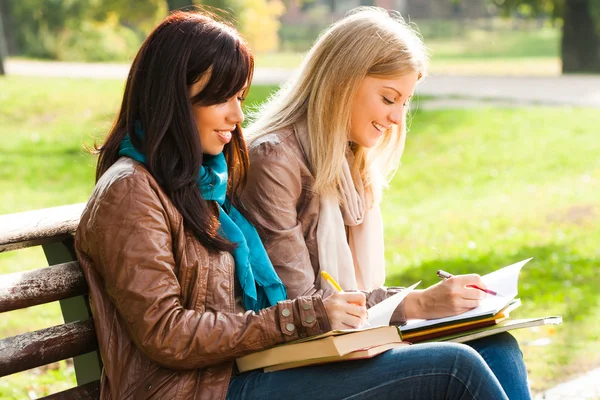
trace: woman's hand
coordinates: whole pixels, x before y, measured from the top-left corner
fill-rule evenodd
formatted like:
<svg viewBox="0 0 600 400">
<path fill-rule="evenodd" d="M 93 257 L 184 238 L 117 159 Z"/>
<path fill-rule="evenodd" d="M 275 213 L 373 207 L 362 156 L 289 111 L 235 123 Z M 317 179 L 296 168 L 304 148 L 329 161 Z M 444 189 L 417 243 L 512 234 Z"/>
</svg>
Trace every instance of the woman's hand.
<svg viewBox="0 0 600 400">
<path fill-rule="evenodd" d="M 438 318 L 456 315 L 465 312 L 478 306 L 486 293 L 473 287 L 467 287 L 473 285 L 484 289 L 486 288 L 480 276 L 476 274 L 470 274 L 466 275 L 456 275 L 442 281 L 424 290 L 416 291 L 411 292 L 405 300 L 405 314 L 407 319 L 429 319 Z"/>
<path fill-rule="evenodd" d="M 323 300 L 324 305 L 332 328 L 332 330 L 358 328 L 366 322 L 367 318 L 366 300 L 365 295 L 361 292 L 344 292 L 340 293 L 335 293 Z"/>
</svg>

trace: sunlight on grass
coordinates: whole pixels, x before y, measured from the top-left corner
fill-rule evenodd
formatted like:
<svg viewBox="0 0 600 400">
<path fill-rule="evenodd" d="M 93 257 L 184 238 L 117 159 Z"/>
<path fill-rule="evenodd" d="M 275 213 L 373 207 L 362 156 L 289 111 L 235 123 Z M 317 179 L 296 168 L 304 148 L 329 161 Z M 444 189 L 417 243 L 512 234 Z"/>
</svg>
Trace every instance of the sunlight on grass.
<svg viewBox="0 0 600 400">
<path fill-rule="evenodd" d="M 439 32 L 427 21 L 416 21 L 416 25 L 420 28 L 431 57 L 430 70 L 431 75 L 449 74 L 454 75 L 476 75 L 559 76 L 561 72 L 560 49 L 560 29 L 545 27 L 541 29 L 521 30 L 512 30 L 507 26 L 494 30 L 489 30 L 468 28 L 459 35 L 454 24 L 450 33 Z M 281 53 L 256 54 L 256 68 L 296 68 L 300 63 L 305 53 L 281 52 Z"/>
<path fill-rule="evenodd" d="M 528 257 L 535 258 L 522 269 L 519 292 L 524 305 L 512 314 L 520 318 L 550 315 L 563 315 L 565 324 L 556 328 L 552 338 L 553 344 L 545 347 L 530 346 L 539 335 L 519 331 L 517 336 L 523 339 L 523 349 L 532 380 L 532 388 L 537 391 L 600 365 L 600 346 L 594 322 L 600 313 L 597 288 L 600 251 L 597 246 L 600 235 L 600 145 L 594 127 L 600 124 L 598 110 L 526 108 L 512 110 L 478 109 L 476 113 L 470 110 L 454 110 L 430 112 L 419 111 L 413 120 L 402 164 L 386 195 L 383 211 L 386 216 L 386 238 L 389 284 L 409 284 L 422 278 L 424 287 L 437 282 L 434 271 L 440 268 L 457 273 L 486 273 Z"/>
<path fill-rule="evenodd" d="M 453 75 L 476 76 L 552 76 L 556 77 L 561 75 L 562 64 L 559 57 L 550 57 L 502 59 L 463 59 L 459 58 L 445 59 L 437 59 L 434 56 L 430 64 L 429 73 L 432 75 Z"/>
<path fill-rule="evenodd" d="M 437 281 L 435 270 L 441 267 L 455 273 L 486 273 L 524 258 L 535 257 L 522 271 L 519 291 L 524 305 L 513 314 L 516 318 L 549 315 L 564 315 L 564 324 L 551 330 L 525 331 L 515 333 L 522 345 L 534 390 L 539 391 L 600 364 L 600 342 L 595 322 L 599 316 L 597 267 L 600 263 L 600 199 L 600 142 L 596 139 L 600 116 L 597 110 L 569 108 L 490 109 L 476 110 L 418 111 L 413 117 L 403 162 L 386 194 L 383 210 L 386 223 L 386 257 L 388 264 L 388 284 L 406 285 L 422 279 L 424 287 Z M 117 81 L 105 81 L 8 77 L 0 80 L 0 151 L 3 167 L 0 171 L 0 214 L 86 201 L 93 187 L 95 158 L 82 149 L 105 134 L 119 105 L 124 83 Z M 75 383 L 72 367 L 63 362 L 42 370 L 38 369 L 0 379 L 0 398 L 26 398 L 60 390 Z M 56 303 L 4 315 L 0 322 L 0 338 L 61 323 L 60 309 Z M 42 251 L 36 248 L 0 254 L 0 274 L 46 266 Z M 256 107 L 276 86 L 254 86 L 246 103 Z M 536 340 L 545 337 L 552 343 L 541 347 Z"/>
<path fill-rule="evenodd" d="M 285 69 L 296 68 L 300 64 L 305 54 L 300 52 L 276 52 L 272 53 L 260 53 L 256 55 L 255 62 L 255 67 L 258 68 L 287 68 Z"/>
</svg>

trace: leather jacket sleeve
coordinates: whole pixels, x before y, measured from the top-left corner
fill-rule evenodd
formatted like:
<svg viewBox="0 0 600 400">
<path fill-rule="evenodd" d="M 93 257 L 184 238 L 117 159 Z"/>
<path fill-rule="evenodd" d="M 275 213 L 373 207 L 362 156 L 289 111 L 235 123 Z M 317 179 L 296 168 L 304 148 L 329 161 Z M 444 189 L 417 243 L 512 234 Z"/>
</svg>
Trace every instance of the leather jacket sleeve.
<svg viewBox="0 0 600 400">
<path fill-rule="evenodd" d="M 175 220 L 156 189 L 138 172 L 111 183 L 109 188 L 91 204 L 90 218 L 85 230 L 87 250 L 104 282 L 105 289 L 118 311 L 132 340 L 146 355 L 160 365 L 175 369 L 192 369 L 216 364 L 287 341 L 328 331 L 330 327 L 322 301 L 316 297 L 306 297 L 285 301 L 256 313 L 250 311 L 242 313 L 187 309 L 181 305 L 182 290 L 177 277 L 176 263 L 173 252 L 173 233 L 184 228 L 173 226 Z M 311 324 L 306 324 L 306 302 L 315 317 Z M 292 313 L 282 311 L 288 308 Z"/>
<path fill-rule="evenodd" d="M 271 260 L 278 274 L 286 286 L 289 298 L 304 295 L 315 295 L 326 298 L 334 292 L 332 288 L 314 286 L 318 281 L 304 237 L 304 228 L 298 218 L 298 210 L 302 210 L 302 198 L 306 191 L 310 191 L 309 183 L 303 181 L 300 160 L 287 145 L 268 142 L 256 144 L 251 150 L 251 165 L 248 175 L 247 185 L 240 198 L 241 204 L 256 225 Z M 403 288 L 386 288 L 382 287 L 369 292 L 364 292 L 367 298 L 367 307 L 373 306 L 386 298 L 395 294 Z M 406 322 L 404 314 L 404 302 L 402 302 L 393 314 L 391 322 L 397 325 L 402 325 Z"/>
<path fill-rule="evenodd" d="M 304 239 L 304 228 L 298 218 L 298 208 L 302 208 L 301 197 L 304 191 L 299 161 L 290 149 L 284 146 L 272 145 L 268 142 L 256 145 L 251 150 L 251 166 L 248 172 L 246 188 L 240 198 L 241 204 L 257 227 L 269 256 L 279 276 L 285 285 L 289 298 L 304 295 L 316 295 L 327 297 L 333 293 L 330 288 L 322 289 L 316 288 L 314 284 L 316 280 L 315 271 L 311 263 L 310 254 Z"/>
</svg>

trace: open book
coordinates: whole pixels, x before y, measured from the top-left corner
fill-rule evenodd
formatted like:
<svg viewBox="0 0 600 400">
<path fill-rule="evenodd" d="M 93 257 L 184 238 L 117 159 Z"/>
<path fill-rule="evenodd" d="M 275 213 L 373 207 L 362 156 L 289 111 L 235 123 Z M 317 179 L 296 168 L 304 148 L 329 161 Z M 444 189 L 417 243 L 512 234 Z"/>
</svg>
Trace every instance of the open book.
<svg viewBox="0 0 600 400">
<path fill-rule="evenodd" d="M 482 279 L 488 289 L 495 291 L 497 295 L 486 295 L 478 307 L 461 314 L 448 317 L 427 320 L 421 319 L 410 320 L 403 326 L 400 329 L 403 334 L 427 328 L 437 327 L 446 325 L 455 324 L 460 321 L 464 322 L 478 320 L 495 316 L 513 302 L 518 293 L 518 278 L 521 269 L 531 258 L 513 264 L 483 276 Z"/>
</svg>

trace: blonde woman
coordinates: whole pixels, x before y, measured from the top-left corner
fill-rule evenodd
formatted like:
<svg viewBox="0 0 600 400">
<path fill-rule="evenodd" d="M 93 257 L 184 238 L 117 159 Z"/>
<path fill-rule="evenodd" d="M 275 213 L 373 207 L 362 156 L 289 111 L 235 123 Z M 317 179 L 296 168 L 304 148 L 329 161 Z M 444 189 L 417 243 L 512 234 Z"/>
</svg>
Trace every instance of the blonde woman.
<svg viewBox="0 0 600 400">
<path fill-rule="evenodd" d="M 367 293 L 367 307 L 402 289 L 383 287 L 385 279 L 382 218 L 379 207 L 383 187 L 397 168 L 404 147 L 408 106 L 416 85 L 426 75 L 427 49 L 414 30 L 399 17 L 377 8 L 359 8 L 334 24 L 322 34 L 305 58 L 296 75 L 260 109 L 246 134 L 250 147 L 250 167 L 247 187 L 239 200 L 257 225 L 269 255 L 290 296 L 317 295 L 327 298 L 334 292 L 320 277 L 319 271 L 327 271 L 346 289 L 361 289 Z M 485 293 L 468 286 L 485 286 L 477 274 L 453 277 L 430 287 L 410 294 L 396 310 L 392 323 L 399 325 L 412 318 L 434 318 L 459 314 L 477 306 Z M 470 343 L 483 357 L 496 375 L 510 399 L 528 399 L 527 374 L 518 344 L 510 334 L 503 334 Z"/>
</svg>

